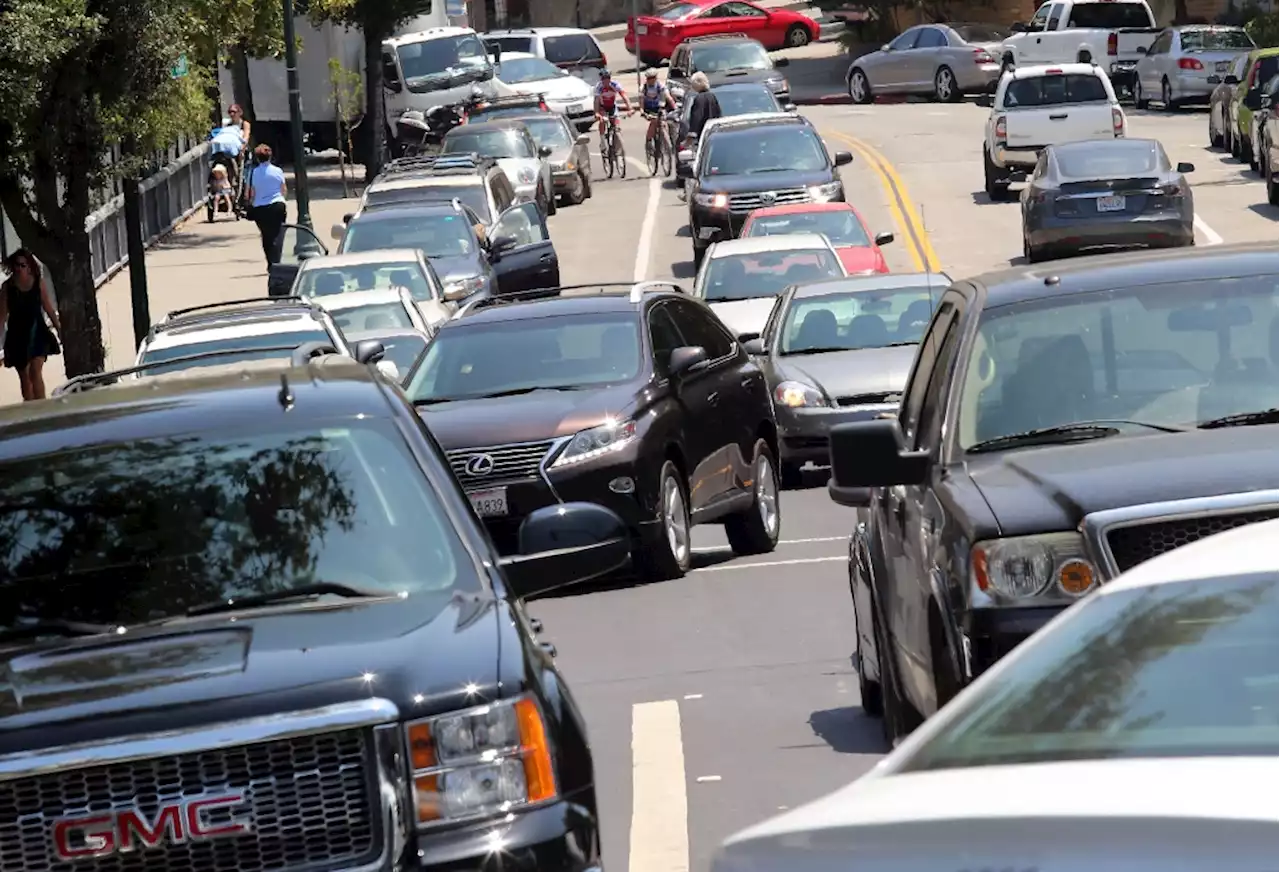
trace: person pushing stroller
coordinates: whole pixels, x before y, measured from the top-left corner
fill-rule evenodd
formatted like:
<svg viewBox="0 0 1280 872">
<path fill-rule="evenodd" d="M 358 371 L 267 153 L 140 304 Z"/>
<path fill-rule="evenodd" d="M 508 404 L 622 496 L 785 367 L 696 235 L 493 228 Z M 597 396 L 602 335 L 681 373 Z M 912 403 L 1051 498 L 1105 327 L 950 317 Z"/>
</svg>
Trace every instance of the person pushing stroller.
<svg viewBox="0 0 1280 872">
<path fill-rule="evenodd" d="M 240 195 L 242 174 L 242 162 L 245 145 L 240 127 L 230 124 L 229 119 L 224 119 L 223 125 L 212 132 L 211 139 L 211 166 L 207 182 L 208 187 L 207 220 L 213 222 L 217 213 L 224 211 L 232 213 L 238 220 L 242 215 L 242 205 Z"/>
</svg>

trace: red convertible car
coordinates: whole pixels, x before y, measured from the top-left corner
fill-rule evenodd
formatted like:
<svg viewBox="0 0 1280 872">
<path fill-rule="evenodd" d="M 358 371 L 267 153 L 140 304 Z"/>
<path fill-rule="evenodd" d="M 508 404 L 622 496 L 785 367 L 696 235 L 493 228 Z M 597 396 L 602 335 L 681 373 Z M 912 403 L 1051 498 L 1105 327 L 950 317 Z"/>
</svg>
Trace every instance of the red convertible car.
<svg viewBox="0 0 1280 872">
<path fill-rule="evenodd" d="M 779 9 L 769 9 L 744 0 L 682 0 L 655 14 L 629 19 L 624 43 L 627 50 L 637 55 L 642 64 L 655 64 L 670 57 L 677 45 L 688 38 L 725 33 L 741 33 L 761 43 L 768 50 L 802 46 L 819 38 L 819 26 L 813 19 L 794 11 Z"/>
</svg>

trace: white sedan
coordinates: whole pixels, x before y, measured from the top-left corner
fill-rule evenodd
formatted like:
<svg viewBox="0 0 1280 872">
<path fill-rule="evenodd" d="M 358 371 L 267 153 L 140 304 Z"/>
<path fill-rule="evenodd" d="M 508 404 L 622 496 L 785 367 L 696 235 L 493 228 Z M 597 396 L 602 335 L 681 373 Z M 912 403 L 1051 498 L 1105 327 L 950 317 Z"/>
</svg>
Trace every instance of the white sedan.
<svg viewBox="0 0 1280 872">
<path fill-rule="evenodd" d="M 714 862 L 713 872 L 929 872 L 979 869 L 1051 872 L 1252 872 L 1275 869 L 1280 831 L 1278 672 L 1280 625 L 1280 521 L 1266 521 L 1211 536 L 1141 564 L 1067 610 L 945 706 L 862 779 L 843 789 L 728 838 Z"/>
<path fill-rule="evenodd" d="M 523 52 L 503 52 L 495 76 L 515 94 L 541 95 L 550 111 L 564 114 L 575 129 L 580 131 L 589 127 L 594 116 L 594 93 L 590 85 L 543 58 Z"/>
</svg>

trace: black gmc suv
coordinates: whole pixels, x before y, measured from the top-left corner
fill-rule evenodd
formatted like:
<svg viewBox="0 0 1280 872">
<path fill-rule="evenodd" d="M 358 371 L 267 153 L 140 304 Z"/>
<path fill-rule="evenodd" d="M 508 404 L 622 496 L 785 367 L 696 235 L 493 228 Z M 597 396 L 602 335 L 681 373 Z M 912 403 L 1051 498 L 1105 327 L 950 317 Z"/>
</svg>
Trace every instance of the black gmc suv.
<svg viewBox="0 0 1280 872">
<path fill-rule="evenodd" d="M 0 866 L 6 872 L 189 870 L 195 872 L 282 870 L 488 870 L 499 856 L 502 870 L 599 872 L 601 865 L 596 796 L 584 720 L 519 597 L 626 565 L 626 535 L 618 518 L 599 506 L 574 503 L 529 515 L 521 531 L 521 555 L 503 559 L 496 555 L 438 446 L 398 389 L 354 361 L 331 354 L 306 362 L 215 367 L 78 390 L 60 398 L 0 410 L 0 826 Z"/>
<path fill-rule="evenodd" d="M 665 282 L 634 285 L 600 285 L 539 292 L 545 299 L 480 301 L 442 326 L 417 367 L 406 379 L 408 395 L 448 454 L 451 465 L 502 553 L 513 549 L 524 518 L 566 500 L 584 500 L 606 506 L 623 519 L 632 536 L 634 565 L 649 579 L 682 577 L 691 560 L 690 524 L 723 523 L 731 546 L 740 554 L 769 552 L 777 545 L 780 527 L 776 458 L 778 447 L 771 400 L 760 368 L 706 306 Z"/>
</svg>

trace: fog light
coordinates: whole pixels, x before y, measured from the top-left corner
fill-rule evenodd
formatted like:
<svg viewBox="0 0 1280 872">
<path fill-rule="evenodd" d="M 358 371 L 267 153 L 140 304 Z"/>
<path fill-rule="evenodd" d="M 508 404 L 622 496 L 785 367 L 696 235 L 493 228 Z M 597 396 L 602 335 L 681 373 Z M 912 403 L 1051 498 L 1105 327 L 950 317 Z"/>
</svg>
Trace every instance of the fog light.
<svg viewBox="0 0 1280 872">
<path fill-rule="evenodd" d="M 634 492 L 635 488 L 635 484 L 633 479 L 629 477 L 619 477 L 610 481 L 608 487 L 612 492 L 620 494 L 630 494 Z"/>
</svg>

